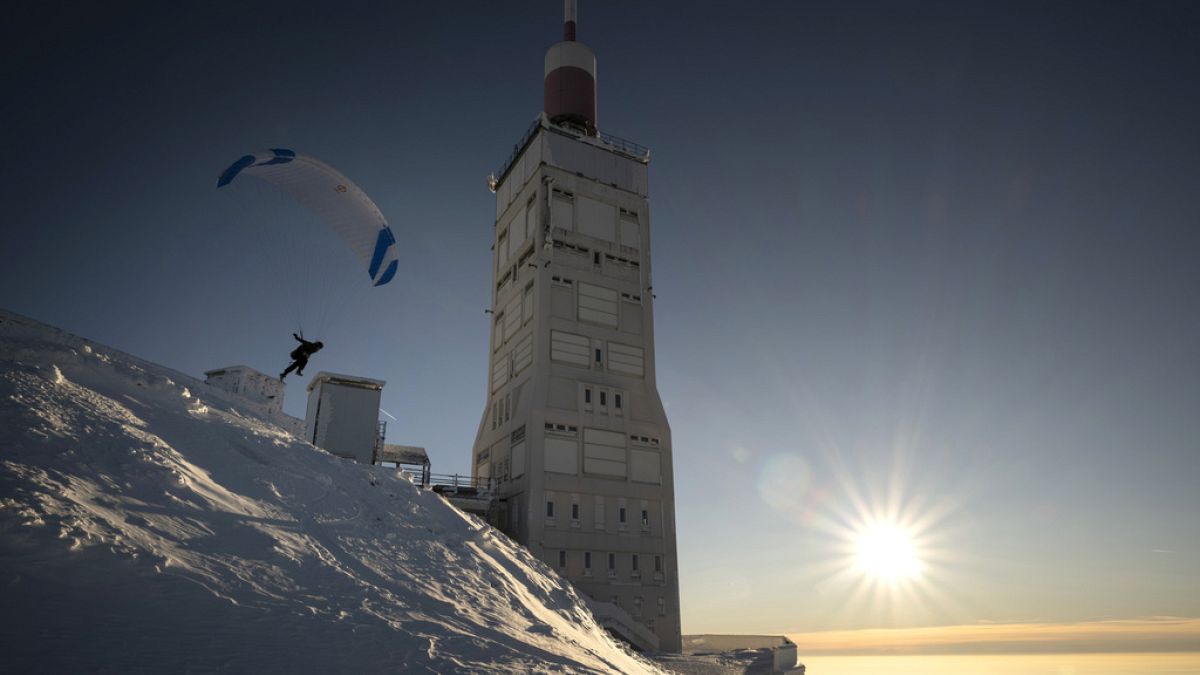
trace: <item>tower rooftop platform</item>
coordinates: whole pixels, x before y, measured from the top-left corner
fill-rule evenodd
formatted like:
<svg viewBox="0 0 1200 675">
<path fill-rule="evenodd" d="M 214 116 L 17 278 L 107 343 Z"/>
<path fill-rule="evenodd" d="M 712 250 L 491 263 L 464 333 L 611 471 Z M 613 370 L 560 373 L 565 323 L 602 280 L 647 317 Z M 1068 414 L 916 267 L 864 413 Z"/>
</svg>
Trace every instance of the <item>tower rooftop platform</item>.
<svg viewBox="0 0 1200 675">
<path fill-rule="evenodd" d="M 492 190 L 506 179 L 513 166 L 535 136 L 538 130 L 543 128 L 615 153 L 644 164 L 650 161 L 650 149 L 633 141 L 600 131 L 594 136 L 566 125 L 561 125 L 550 122 L 545 113 L 541 113 L 529 126 L 502 165 L 489 179 Z"/>
<path fill-rule="evenodd" d="M 379 390 L 386 385 L 385 381 L 376 379 L 321 371 L 316 374 L 312 379 L 307 388 L 310 391 L 317 386 L 324 383 Z"/>
</svg>

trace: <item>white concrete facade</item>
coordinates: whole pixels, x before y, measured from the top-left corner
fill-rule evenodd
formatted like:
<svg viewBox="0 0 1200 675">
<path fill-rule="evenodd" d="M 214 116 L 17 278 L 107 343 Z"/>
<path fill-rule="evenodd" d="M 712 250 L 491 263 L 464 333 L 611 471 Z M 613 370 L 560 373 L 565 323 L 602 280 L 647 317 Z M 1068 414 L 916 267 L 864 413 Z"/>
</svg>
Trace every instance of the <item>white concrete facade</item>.
<svg viewBox="0 0 1200 675">
<path fill-rule="evenodd" d="M 473 476 L 497 478 L 501 503 L 491 516 L 497 525 L 597 601 L 613 604 L 656 637 L 642 647 L 677 653 L 681 647 L 671 435 L 655 381 L 649 214 L 646 184 L 648 153 L 634 145 L 557 126 L 542 115 L 493 186 L 498 196 L 493 251 L 492 323 L 487 404 L 473 450 Z"/>
<path fill-rule="evenodd" d="M 379 439 L 379 405 L 384 381 L 368 378 L 324 372 L 318 372 L 308 386 L 308 398 L 305 425 L 305 439 L 332 454 L 367 464 L 372 464 Z"/>
</svg>

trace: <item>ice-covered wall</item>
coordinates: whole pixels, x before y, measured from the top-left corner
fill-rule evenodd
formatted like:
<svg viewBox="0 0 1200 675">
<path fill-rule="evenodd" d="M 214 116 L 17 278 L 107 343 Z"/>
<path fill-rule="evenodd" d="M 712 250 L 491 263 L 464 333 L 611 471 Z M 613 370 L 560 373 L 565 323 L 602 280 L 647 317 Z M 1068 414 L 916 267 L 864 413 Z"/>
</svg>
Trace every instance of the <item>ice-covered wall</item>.
<svg viewBox="0 0 1200 675">
<path fill-rule="evenodd" d="M 207 371 L 205 383 L 220 390 L 236 395 L 250 405 L 261 415 L 290 433 L 299 436 L 304 431 L 304 421 L 283 413 L 284 388 L 283 383 L 275 377 L 264 374 L 247 366 L 232 366 L 224 368 Z"/>
<path fill-rule="evenodd" d="M 267 413 L 276 413 L 282 410 L 284 391 L 283 383 L 276 377 L 269 376 L 247 366 L 233 366 L 205 372 L 206 383 L 231 393 L 237 394 L 250 401 L 264 406 Z"/>
</svg>

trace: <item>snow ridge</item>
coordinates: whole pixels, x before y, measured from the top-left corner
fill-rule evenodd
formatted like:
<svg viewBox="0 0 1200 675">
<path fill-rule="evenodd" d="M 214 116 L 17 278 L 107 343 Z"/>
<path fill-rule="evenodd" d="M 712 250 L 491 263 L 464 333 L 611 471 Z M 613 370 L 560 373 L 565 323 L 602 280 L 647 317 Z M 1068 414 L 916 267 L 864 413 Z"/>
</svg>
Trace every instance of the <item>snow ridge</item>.
<svg viewBox="0 0 1200 675">
<path fill-rule="evenodd" d="M 500 533 L 389 471 L 338 459 L 291 435 L 236 399 L 179 373 L 0 310 L 0 603 L 0 647 L 13 671 L 206 672 L 283 671 L 318 672 L 658 672 L 656 667 L 625 649 L 599 627 L 571 586 Z"/>
</svg>

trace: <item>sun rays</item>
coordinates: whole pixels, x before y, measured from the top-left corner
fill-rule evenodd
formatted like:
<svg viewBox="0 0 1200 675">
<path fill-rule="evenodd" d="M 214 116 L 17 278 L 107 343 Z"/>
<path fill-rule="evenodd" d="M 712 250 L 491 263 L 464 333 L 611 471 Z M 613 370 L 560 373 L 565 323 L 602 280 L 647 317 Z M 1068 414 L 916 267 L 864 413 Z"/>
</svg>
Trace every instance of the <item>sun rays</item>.
<svg viewBox="0 0 1200 675">
<path fill-rule="evenodd" d="M 831 460 L 831 497 L 824 503 L 825 516 L 814 521 L 824 546 L 813 554 L 814 563 L 809 569 L 823 593 L 843 595 L 842 611 L 851 616 L 875 615 L 882 623 L 903 617 L 953 618 L 958 613 L 961 588 L 956 588 L 968 553 L 955 547 L 961 533 L 961 492 L 945 484 L 946 477 L 927 470 L 915 478 L 903 456 L 897 452 L 886 471 L 848 471 L 841 463 Z"/>
<path fill-rule="evenodd" d="M 965 496 L 980 477 L 952 476 L 940 469 L 947 464 L 931 452 L 916 462 L 911 451 L 896 450 L 890 454 L 890 462 L 848 467 L 845 458 L 849 455 L 826 448 L 821 457 L 810 460 L 798 454 L 773 455 L 763 461 L 757 487 L 764 505 L 799 528 L 796 535 L 803 540 L 803 563 L 796 568 L 796 580 L 805 579 L 809 589 L 822 596 L 840 598 L 838 616 L 830 616 L 831 627 L 846 619 L 886 626 L 894 622 L 955 621 L 968 616 L 964 573 L 970 566 L 970 552 L 964 549 L 966 520 L 963 508 Z"/>
</svg>

